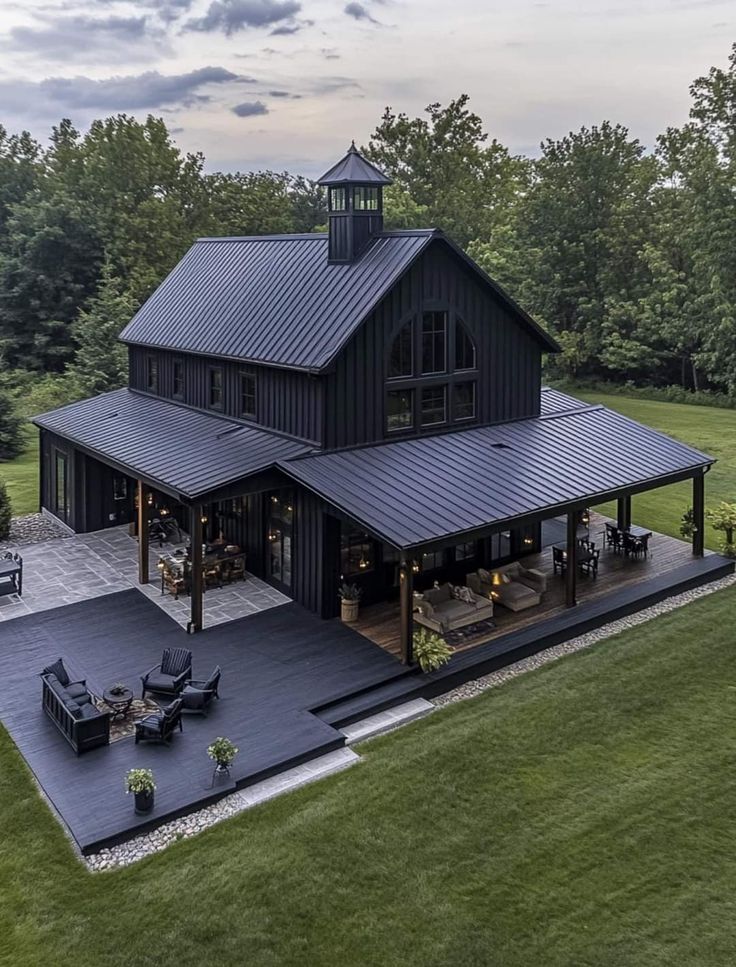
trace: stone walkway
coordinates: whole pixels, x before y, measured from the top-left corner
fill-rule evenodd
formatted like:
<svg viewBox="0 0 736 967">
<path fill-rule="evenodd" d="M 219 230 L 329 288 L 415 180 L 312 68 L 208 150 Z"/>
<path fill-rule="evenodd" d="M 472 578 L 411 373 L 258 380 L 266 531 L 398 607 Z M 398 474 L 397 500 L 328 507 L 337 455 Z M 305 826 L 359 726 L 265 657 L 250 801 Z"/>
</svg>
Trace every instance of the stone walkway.
<svg viewBox="0 0 736 967">
<path fill-rule="evenodd" d="M 129 536 L 127 525 L 91 533 L 61 537 L 37 543 L 11 546 L 23 557 L 23 596 L 9 595 L 0 597 L 0 622 L 45 610 L 136 587 L 185 629 L 190 615 L 190 598 L 185 596 L 175 600 L 170 594 L 162 595 L 159 574 L 156 565 L 161 548 L 150 548 L 150 584 L 142 586 L 137 583 L 137 540 Z M 247 616 L 290 601 L 288 597 L 254 576 L 248 575 L 248 580 L 220 588 L 209 588 L 204 595 L 204 625 L 208 627 Z M 170 545 L 165 545 L 167 552 L 175 549 Z"/>
</svg>

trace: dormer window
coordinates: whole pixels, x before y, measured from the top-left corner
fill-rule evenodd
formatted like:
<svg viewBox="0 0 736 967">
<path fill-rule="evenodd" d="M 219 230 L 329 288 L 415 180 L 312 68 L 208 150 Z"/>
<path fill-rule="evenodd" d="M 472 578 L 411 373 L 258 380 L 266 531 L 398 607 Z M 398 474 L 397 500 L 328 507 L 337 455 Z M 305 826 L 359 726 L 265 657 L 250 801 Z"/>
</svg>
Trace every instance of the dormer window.
<svg viewBox="0 0 736 967">
<path fill-rule="evenodd" d="M 223 408 L 223 388 L 222 369 L 218 367 L 213 367 L 209 369 L 209 408 L 220 410 Z"/>
<path fill-rule="evenodd" d="M 335 212 L 343 212 L 347 210 L 347 193 L 345 187 L 335 187 L 330 189 L 329 194 L 329 210 Z"/>
<path fill-rule="evenodd" d="M 146 355 L 146 388 L 149 392 L 156 393 L 158 392 L 158 358 L 154 355 Z"/>
</svg>

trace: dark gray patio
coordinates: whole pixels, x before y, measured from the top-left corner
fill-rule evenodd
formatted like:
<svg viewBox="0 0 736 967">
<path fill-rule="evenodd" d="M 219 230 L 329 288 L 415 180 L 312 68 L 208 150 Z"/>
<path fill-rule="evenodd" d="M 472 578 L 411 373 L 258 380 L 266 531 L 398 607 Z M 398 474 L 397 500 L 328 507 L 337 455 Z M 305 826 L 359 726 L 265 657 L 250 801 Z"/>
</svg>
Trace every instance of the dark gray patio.
<svg viewBox="0 0 736 967">
<path fill-rule="evenodd" d="M 217 785 L 215 797 L 343 745 L 345 736 L 308 710 L 407 673 L 398 661 L 368 640 L 338 622 L 325 622 L 292 603 L 189 636 L 142 593 L 132 589 L 0 624 L 0 677 L 3 681 L 2 720 L 31 769 L 83 852 L 90 852 L 211 802 L 211 763 L 206 754 L 207 745 L 218 735 L 230 737 L 240 749 L 231 780 Z M 41 709 L 41 669 L 60 655 L 99 692 L 119 679 L 139 691 L 140 674 L 154 664 L 167 644 L 192 648 L 194 676 L 204 677 L 216 663 L 223 667 L 221 698 L 207 718 L 185 717 L 183 734 L 176 734 L 170 747 L 135 743 L 129 737 L 77 757 Z M 157 781 L 156 804 L 152 817 L 135 817 L 131 798 L 124 793 L 124 776 L 129 767 L 152 767 Z"/>
</svg>

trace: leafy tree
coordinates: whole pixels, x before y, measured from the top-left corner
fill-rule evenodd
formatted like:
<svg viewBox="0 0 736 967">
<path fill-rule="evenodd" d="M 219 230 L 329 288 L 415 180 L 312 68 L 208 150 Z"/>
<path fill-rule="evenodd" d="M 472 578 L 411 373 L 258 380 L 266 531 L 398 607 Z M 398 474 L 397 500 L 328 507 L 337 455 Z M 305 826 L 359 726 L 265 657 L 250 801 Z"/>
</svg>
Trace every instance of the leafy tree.
<svg viewBox="0 0 736 967">
<path fill-rule="evenodd" d="M 0 393 L 0 460 L 5 461 L 13 459 L 24 450 L 25 443 L 23 435 L 23 421 L 17 413 L 14 401 L 8 392 L 4 391 Z"/>
<path fill-rule="evenodd" d="M 100 241 L 83 208 L 77 201 L 61 193 L 47 198 L 39 188 L 15 209 L 9 220 L 6 238 L 0 248 L 0 351 L 5 366 L 60 371 L 74 353 L 70 325 L 80 309 L 95 291 L 99 266 Z"/>
<path fill-rule="evenodd" d="M 205 178 L 208 193 L 207 234 L 232 235 L 258 235 L 288 233 L 294 230 L 294 219 L 290 175 L 270 172 L 215 174 Z"/>
<path fill-rule="evenodd" d="M 74 361 L 68 368 L 68 376 L 79 388 L 82 395 L 93 395 L 124 386 L 127 380 L 127 351 L 118 338 L 122 329 L 130 320 L 138 307 L 130 295 L 124 291 L 120 280 L 113 276 L 110 264 L 106 263 L 103 267 L 100 287 L 96 296 L 87 309 L 82 311 L 73 325 L 73 335 L 78 348 Z"/>
<path fill-rule="evenodd" d="M 289 197 L 291 202 L 293 231 L 300 233 L 310 233 L 325 225 L 327 218 L 327 206 L 325 192 L 313 181 L 300 176 L 289 178 Z"/>
<path fill-rule="evenodd" d="M 0 235 L 4 234 L 7 223 L 14 206 L 20 203 L 37 187 L 43 175 L 42 152 L 39 144 L 25 131 L 18 135 L 9 135 L 4 127 L 0 124 Z"/>
<path fill-rule="evenodd" d="M 12 517 L 12 508 L 5 481 L 0 478 L 0 540 L 5 540 L 10 536 L 10 532 Z"/>
<path fill-rule="evenodd" d="M 496 140 L 489 141 L 480 117 L 467 108 L 469 97 L 463 94 L 444 108 L 437 102 L 426 107 L 427 118 L 411 118 L 402 113 L 397 115 L 387 108 L 365 151 L 367 157 L 393 178 L 400 193 L 406 193 L 426 216 L 429 223 L 448 232 L 460 244 L 465 246 L 475 238 L 490 238 L 497 226 L 505 224 L 520 192 L 526 184 L 529 163 L 513 156 Z"/>
</svg>

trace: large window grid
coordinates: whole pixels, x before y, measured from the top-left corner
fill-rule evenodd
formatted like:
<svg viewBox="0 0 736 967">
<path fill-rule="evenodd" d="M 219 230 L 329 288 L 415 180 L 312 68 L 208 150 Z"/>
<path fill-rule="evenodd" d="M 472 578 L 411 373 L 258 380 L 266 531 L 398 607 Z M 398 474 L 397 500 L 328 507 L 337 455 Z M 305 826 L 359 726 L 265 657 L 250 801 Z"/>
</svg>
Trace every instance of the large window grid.
<svg viewBox="0 0 736 967">
<path fill-rule="evenodd" d="M 393 337 L 386 359 L 386 431 L 391 434 L 407 433 L 413 430 L 427 430 L 450 424 L 473 421 L 478 417 L 476 372 L 478 364 L 476 346 L 463 320 L 453 310 L 431 307 L 405 320 Z"/>
</svg>

